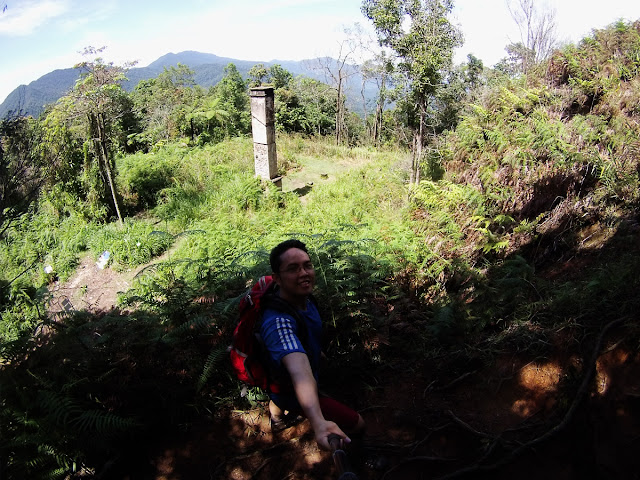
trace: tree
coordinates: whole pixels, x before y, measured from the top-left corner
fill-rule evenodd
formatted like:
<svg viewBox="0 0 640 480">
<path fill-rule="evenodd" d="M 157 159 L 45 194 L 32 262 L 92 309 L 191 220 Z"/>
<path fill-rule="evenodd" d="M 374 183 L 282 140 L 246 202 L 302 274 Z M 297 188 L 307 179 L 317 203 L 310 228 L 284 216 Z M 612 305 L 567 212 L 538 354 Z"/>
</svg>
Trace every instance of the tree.
<svg viewBox="0 0 640 480">
<path fill-rule="evenodd" d="M 228 116 L 226 120 L 218 130 L 216 137 L 222 138 L 237 135 L 243 135 L 250 132 L 250 114 L 249 97 L 246 84 L 234 63 L 229 63 L 224 70 L 224 76 L 217 85 L 213 88 L 212 93 L 214 97 L 219 99 L 217 106 L 218 109 L 226 112 Z"/>
<path fill-rule="evenodd" d="M 470 90 L 478 88 L 483 82 L 483 78 L 484 66 L 482 60 L 476 57 L 472 54 L 467 54 L 467 63 L 463 67 L 464 82 Z"/>
<path fill-rule="evenodd" d="M 381 51 L 372 58 L 367 60 L 362 64 L 361 69 L 363 79 L 363 83 L 373 81 L 376 83 L 378 93 L 376 99 L 375 112 L 372 123 L 370 127 L 370 135 L 373 140 L 374 144 L 379 145 L 381 140 L 384 121 L 384 110 L 389 98 L 389 87 L 393 70 L 393 65 L 385 51 Z M 364 106 L 365 115 L 366 117 L 366 102 Z"/>
<path fill-rule="evenodd" d="M 506 46 L 507 57 L 502 58 L 495 66 L 496 70 L 511 77 L 514 77 L 524 73 L 527 73 L 535 63 L 535 52 L 527 47 L 521 42 L 513 43 Z"/>
<path fill-rule="evenodd" d="M 188 113 L 193 109 L 194 103 L 198 101 L 199 96 L 195 89 L 194 71 L 185 65 L 179 64 L 175 66 L 167 67 L 157 77 L 139 82 L 132 94 L 135 112 L 140 120 L 141 131 L 131 139 L 142 143 L 149 147 L 161 141 L 167 141 L 179 137 L 181 133 L 188 132 L 191 127 L 187 118 Z"/>
<path fill-rule="evenodd" d="M 26 212 L 30 205 L 37 197 L 47 178 L 48 165 L 38 153 L 38 146 L 43 142 L 38 121 L 30 118 L 20 117 L 0 121 L 0 239 L 22 214 Z"/>
<path fill-rule="evenodd" d="M 288 71 L 278 64 L 273 64 L 269 69 L 269 74 L 270 80 L 273 85 L 275 89 L 286 87 L 291 83 L 293 79 L 293 75 Z"/>
<path fill-rule="evenodd" d="M 536 6 L 534 0 L 509 0 L 508 5 L 509 10 L 519 29 L 521 41 L 507 45 L 507 51 L 511 59 L 519 65 L 522 73 L 528 73 L 532 66 L 549 57 L 558 43 L 556 31 L 555 10 L 547 6 L 544 10 L 539 10 Z"/>
<path fill-rule="evenodd" d="M 287 132 L 297 132 L 312 135 L 327 135 L 333 132 L 335 124 L 336 91 L 328 85 L 317 80 L 302 76 L 298 76 L 290 82 L 288 86 L 275 90 L 275 118 L 277 128 Z"/>
<path fill-rule="evenodd" d="M 344 90 L 347 79 L 357 73 L 357 68 L 353 65 L 347 63 L 354 52 L 354 46 L 351 42 L 343 41 L 339 43 L 339 53 L 337 59 L 326 57 L 317 59 L 315 68 L 323 71 L 325 75 L 326 83 L 332 85 L 336 92 L 336 106 L 335 129 L 336 143 L 340 145 L 346 137 L 346 106 Z"/>
<path fill-rule="evenodd" d="M 97 57 L 93 60 L 82 62 L 74 67 L 84 71 L 76 83 L 71 93 L 59 100 L 56 107 L 66 113 L 66 121 L 80 126 L 84 131 L 85 143 L 93 153 L 86 156 L 90 164 L 93 158 L 99 176 L 95 180 L 104 187 L 104 199 L 110 198 L 115 213 L 120 223 L 123 223 L 114 179 L 115 175 L 114 145 L 117 141 L 118 122 L 124 117 L 128 105 L 127 96 L 120 83 L 125 79 L 124 72 L 128 66 L 115 66 L 111 63 L 105 63 L 102 58 Z M 97 49 L 88 46 L 82 54 L 94 56 L 101 53 L 105 48 Z"/>
<path fill-rule="evenodd" d="M 418 183 L 420 179 L 420 165 L 422 158 L 422 151 L 427 135 L 429 105 L 442 85 L 443 73 L 452 63 L 453 49 L 461 43 L 461 35 L 458 29 L 451 24 L 447 17 L 453 7 L 452 0 L 364 0 L 362 6 L 363 13 L 373 23 L 381 46 L 390 48 L 395 55 L 397 63 L 396 67 L 401 74 L 404 81 L 401 86 L 407 115 L 407 121 L 413 132 L 411 183 Z"/>
<path fill-rule="evenodd" d="M 392 87 L 393 59 L 389 57 L 388 51 L 381 49 L 377 38 L 357 22 L 344 29 L 348 44 L 351 48 L 352 54 L 350 55 L 352 62 L 359 66 L 359 71 L 361 80 L 360 91 L 363 115 L 361 121 L 368 135 L 376 145 L 380 144 L 383 129 L 385 108 L 390 99 L 390 91 Z M 376 92 L 373 117 L 368 113 L 372 96 L 370 92 L 373 88 Z M 349 130 L 357 129 L 362 131 L 355 122 L 351 121 Z M 351 114 L 350 119 L 354 120 L 358 117 Z"/>
<path fill-rule="evenodd" d="M 222 127 L 229 116 L 228 112 L 220 107 L 221 99 L 219 97 L 205 96 L 198 105 L 194 106 L 193 110 L 187 116 L 191 128 L 192 136 L 192 140 L 196 140 L 196 136 L 199 144 L 203 144 L 213 137 L 217 127 Z"/>
<path fill-rule="evenodd" d="M 329 86 L 317 80 L 302 76 L 295 77 L 278 63 L 269 68 L 269 79 L 275 90 L 275 114 L 276 128 L 281 131 L 302 133 L 310 135 L 316 134 L 321 135 L 332 133 L 335 123 L 335 108 L 337 103 L 333 89 Z"/>
<path fill-rule="evenodd" d="M 248 72 L 248 76 L 250 80 L 248 85 L 251 87 L 258 87 L 262 85 L 269 76 L 269 73 L 264 65 L 265 64 L 260 63 L 253 66 Z"/>
</svg>

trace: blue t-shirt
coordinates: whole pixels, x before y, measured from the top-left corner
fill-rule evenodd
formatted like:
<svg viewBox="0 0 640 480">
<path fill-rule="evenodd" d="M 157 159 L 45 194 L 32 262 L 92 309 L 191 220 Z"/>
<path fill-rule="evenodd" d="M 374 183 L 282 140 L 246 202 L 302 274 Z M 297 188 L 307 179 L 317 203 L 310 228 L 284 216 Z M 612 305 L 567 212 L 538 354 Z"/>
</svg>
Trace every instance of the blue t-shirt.
<svg viewBox="0 0 640 480">
<path fill-rule="evenodd" d="M 260 327 L 260 335 L 268 354 L 270 364 L 269 368 L 275 379 L 287 379 L 289 375 L 282 361 L 285 356 L 294 352 L 301 352 L 306 354 L 309 360 L 312 371 L 317 382 L 321 353 L 322 324 L 320 315 L 313 301 L 307 300 L 307 310 L 297 310 L 300 320 L 305 322 L 307 332 L 306 339 L 295 318 L 290 314 L 270 308 L 265 309 Z M 281 395 L 271 394 L 272 398 L 278 405 Z"/>
</svg>

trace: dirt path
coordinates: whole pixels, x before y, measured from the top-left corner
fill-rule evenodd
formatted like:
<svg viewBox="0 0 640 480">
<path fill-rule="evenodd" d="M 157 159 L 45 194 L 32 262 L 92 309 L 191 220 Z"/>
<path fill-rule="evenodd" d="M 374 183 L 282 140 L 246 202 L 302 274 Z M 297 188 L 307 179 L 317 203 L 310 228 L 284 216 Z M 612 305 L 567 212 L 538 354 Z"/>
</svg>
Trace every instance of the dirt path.
<svg viewBox="0 0 640 480">
<path fill-rule="evenodd" d="M 102 313 L 111 310 L 116 306 L 118 293 L 125 291 L 131 287 L 135 275 L 143 268 L 142 266 L 126 272 L 118 272 L 108 267 L 100 268 L 90 255 L 82 258 L 74 275 L 65 282 L 56 282 L 49 287 L 50 297 L 48 309 L 50 313 L 55 314 L 61 312 L 74 310 L 79 311 L 88 311 L 94 313 Z"/>
</svg>

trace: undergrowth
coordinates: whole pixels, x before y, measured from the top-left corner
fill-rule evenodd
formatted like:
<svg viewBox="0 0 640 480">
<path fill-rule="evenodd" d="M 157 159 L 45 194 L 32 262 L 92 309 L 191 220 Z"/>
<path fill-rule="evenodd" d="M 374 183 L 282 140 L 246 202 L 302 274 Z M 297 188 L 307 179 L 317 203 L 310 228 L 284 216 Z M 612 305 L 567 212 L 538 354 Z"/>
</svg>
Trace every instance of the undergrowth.
<svg viewBox="0 0 640 480">
<path fill-rule="evenodd" d="M 373 390 L 376 370 L 402 364 L 419 373 L 423 361 L 454 350 L 490 359 L 506 350 L 534 358 L 551 354 L 562 331 L 564 347 L 581 350 L 609 320 L 632 319 L 637 309 L 640 183 L 638 110 L 639 24 L 619 23 L 553 55 L 544 74 L 498 79 L 479 90 L 464 111 L 458 127 L 435 139 L 424 168 L 432 177 L 408 188 L 405 151 L 339 147 L 328 140 L 283 136 L 278 139 L 282 173 L 301 172 L 318 159 L 326 178 L 304 189 L 282 191 L 253 177 L 251 139 L 234 137 L 219 144 L 193 148 L 178 144 L 118 159 L 118 181 L 129 216 L 122 226 L 86 220 L 100 217 L 54 186 L 3 240 L 0 250 L 2 322 L 0 326 L 2 370 L 1 469 L 7 478 L 57 478 L 97 474 L 99 469 L 122 460 L 123 452 L 150 435 L 182 427 L 231 407 L 247 406 L 226 363 L 226 351 L 241 296 L 260 276 L 269 273 L 268 253 L 279 241 L 294 237 L 306 241 L 316 267 L 317 295 L 325 318 L 334 389 L 365 382 Z M 122 270 L 144 265 L 131 289 L 121 295 L 117 310 L 99 316 L 84 311 L 50 319 L 46 312 L 47 286 L 69 278 L 83 255 L 97 256 L 109 250 L 112 268 Z M 640 346 L 638 328 L 629 320 L 627 344 L 636 352 Z"/>
</svg>

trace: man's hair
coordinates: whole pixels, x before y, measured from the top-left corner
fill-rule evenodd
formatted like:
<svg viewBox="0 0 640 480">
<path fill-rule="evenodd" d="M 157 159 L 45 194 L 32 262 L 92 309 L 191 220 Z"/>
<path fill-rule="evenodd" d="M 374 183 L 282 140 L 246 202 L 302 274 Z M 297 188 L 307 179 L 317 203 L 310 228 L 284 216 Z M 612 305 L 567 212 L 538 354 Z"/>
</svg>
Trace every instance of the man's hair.
<svg viewBox="0 0 640 480">
<path fill-rule="evenodd" d="M 307 248 L 305 244 L 298 240 L 294 239 L 290 239 L 282 242 L 272 249 L 270 255 L 270 263 L 273 273 L 279 273 L 282 261 L 281 260 L 281 256 L 287 251 L 292 248 L 296 248 L 301 250 L 308 254 Z"/>
</svg>

